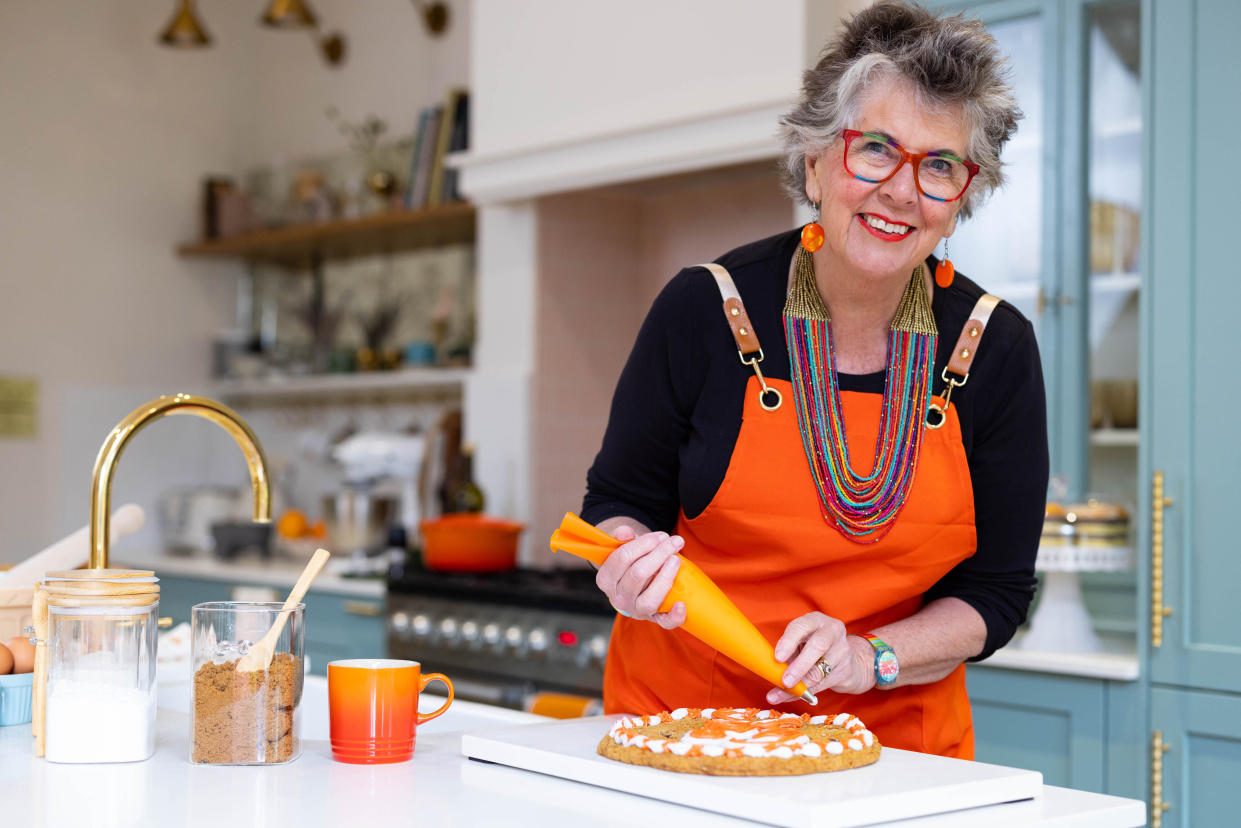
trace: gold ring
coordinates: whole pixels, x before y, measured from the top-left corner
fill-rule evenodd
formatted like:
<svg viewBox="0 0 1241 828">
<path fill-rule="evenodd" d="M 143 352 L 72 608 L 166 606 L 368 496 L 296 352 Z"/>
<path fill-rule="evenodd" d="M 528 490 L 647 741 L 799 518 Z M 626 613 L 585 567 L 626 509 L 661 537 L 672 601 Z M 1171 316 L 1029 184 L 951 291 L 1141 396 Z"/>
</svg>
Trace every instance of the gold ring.
<svg viewBox="0 0 1241 828">
<path fill-rule="evenodd" d="M 825 679 L 829 676 L 832 670 L 832 666 L 830 662 L 826 657 L 822 657 L 813 665 L 818 668 L 822 674 L 822 678 Z"/>
</svg>

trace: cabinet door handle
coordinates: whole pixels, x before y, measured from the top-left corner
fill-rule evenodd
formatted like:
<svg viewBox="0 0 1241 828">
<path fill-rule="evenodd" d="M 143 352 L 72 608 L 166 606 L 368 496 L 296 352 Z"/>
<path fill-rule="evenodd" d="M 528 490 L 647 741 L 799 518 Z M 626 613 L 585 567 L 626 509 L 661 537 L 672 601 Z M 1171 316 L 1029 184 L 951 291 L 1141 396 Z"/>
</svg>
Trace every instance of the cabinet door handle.
<svg viewBox="0 0 1241 828">
<path fill-rule="evenodd" d="M 382 610 L 381 606 L 377 603 L 361 601 L 344 601 L 343 608 L 346 613 L 356 615 L 370 617 L 376 617 L 380 615 Z"/>
<path fill-rule="evenodd" d="M 1163 813 L 1169 810 L 1170 805 L 1163 800 L 1162 792 L 1163 782 L 1163 754 L 1170 750 L 1170 746 L 1163 741 L 1162 732 L 1157 730 L 1152 734 L 1151 779 L 1151 809 L 1150 824 L 1151 828 L 1161 828 Z"/>
<path fill-rule="evenodd" d="M 1152 476 L 1151 541 L 1151 599 L 1152 603 L 1151 620 L 1151 647 L 1158 647 L 1162 646 L 1163 628 L 1163 619 L 1172 614 L 1173 609 L 1163 604 L 1164 510 L 1174 502 L 1164 495 L 1164 472 L 1156 470 Z"/>
</svg>

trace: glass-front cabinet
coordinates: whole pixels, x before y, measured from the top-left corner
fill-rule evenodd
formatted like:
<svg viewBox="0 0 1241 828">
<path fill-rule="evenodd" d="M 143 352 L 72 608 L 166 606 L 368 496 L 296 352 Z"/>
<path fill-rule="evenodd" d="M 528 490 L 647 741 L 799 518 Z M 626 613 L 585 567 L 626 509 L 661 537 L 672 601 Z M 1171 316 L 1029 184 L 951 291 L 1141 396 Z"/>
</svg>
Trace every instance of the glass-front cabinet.
<svg viewBox="0 0 1241 828">
<path fill-rule="evenodd" d="M 1141 1 L 1006 0 L 1002 2 L 953 5 L 983 19 L 1012 65 L 1010 80 L 1024 115 L 1003 156 L 1008 183 L 950 237 L 950 255 L 959 270 L 1021 310 L 1035 325 L 1047 387 L 1052 479 L 1049 500 L 1067 505 L 1095 502 L 1103 514 L 1129 528 L 1124 538 L 1102 554 L 1082 548 L 1040 557 L 1041 597 L 1051 594 L 1058 605 L 1088 606 L 1091 624 L 1057 624 L 1050 634 L 1035 607 L 1029 643 L 1045 650 L 1088 652 L 1102 648 L 1134 651 L 1137 616 L 1134 542 L 1139 498 L 1137 429 L 1141 291 L 1141 231 L 1144 199 L 1143 148 L 1142 5 Z"/>
<path fill-rule="evenodd" d="M 1144 49 L 1149 0 L 998 0 L 944 5 L 983 19 L 1012 65 L 1010 79 L 1024 116 L 1002 156 L 1008 181 L 949 239 L 950 256 L 959 270 L 1022 311 L 1035 325 L 1047 391 L 1052 480 L 1048 499 L 1111 526 L 1103 548 L 1080 521 L 1064 544 L 1043 543 L 1037 564 L 1040 584 L 1029 622 L 1010 646 L 1005 666 L 971 666 L 969 674 L 979 760 L 1026 766 L 1043 772 L 1046 783 L 1145 797 L 1146 681 L 1139 676 L 1139 515 L 1144 513 L 1138 407 L 1144 288 L 1142 231 L 1147 197 L 1145 120 L 1149 108 Z M 1064 661 L 1095 668 L 1103 656 L 1125 660 L 1126 671 L 1057 670 L 1047 653 L 1067 656 Z"/>
</svg>

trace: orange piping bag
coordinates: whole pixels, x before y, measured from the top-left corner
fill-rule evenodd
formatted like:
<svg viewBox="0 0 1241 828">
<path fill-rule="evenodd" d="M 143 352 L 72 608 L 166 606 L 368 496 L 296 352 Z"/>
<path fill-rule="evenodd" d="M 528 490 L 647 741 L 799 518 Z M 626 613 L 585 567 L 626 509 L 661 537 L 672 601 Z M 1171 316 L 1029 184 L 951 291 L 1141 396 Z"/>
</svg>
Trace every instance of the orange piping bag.
<svg viewBox="0 0 1241 828">
<path fill-rule="evenodd" d="M 781 680 L 787 665 L 775 660 L 773 647 L 713 581 L 693 562 L 682 556 L 674 582 L 659 611 L 667 613 L 677 601 L 684 602 L 688 616 L 682 629 L 784 691 Z M 550 547 L 553 552 L 564 551 L 601 566 L 607 558 L 622 542 L 591 525 L 572 513 L 566 513 L 561 525 L 551 536 Z M 801 681 L 788 691 L 812 705 L 817 705 L 817 699 Z"/>
</svg>

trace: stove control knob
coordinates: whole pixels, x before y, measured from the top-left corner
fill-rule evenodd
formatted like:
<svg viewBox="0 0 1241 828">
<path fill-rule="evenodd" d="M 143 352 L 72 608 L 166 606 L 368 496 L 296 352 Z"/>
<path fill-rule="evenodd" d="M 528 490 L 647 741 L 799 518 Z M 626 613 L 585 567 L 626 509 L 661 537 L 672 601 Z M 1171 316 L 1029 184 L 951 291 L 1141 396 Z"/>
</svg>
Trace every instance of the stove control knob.
<svg viewBox="0 0 1241 828">
<path fill-rule="evenodd" d="M 511 625 L 505 631 L 504 636 L 505 642 L 510 648 L 515 649 L 519 648 L 524 638 L 522 629 L 517 625 Z"/>
<path fill-rule="evenodd" d="M 548 638 L 547 634 L 543 629 L 535 628 L 528 633 L 527 642 L 529 649 L 537 653 L 546 651 L 548 644 Z"/>
<path fill-rule="evenodd" d="M 472 643 L 476 642 L 479 638 L 479 626 L 477 622 L 472 620 L 462 622 L 460 630 L 462 639 L 467 642 Z"/>
<path fill-rule="evenodd" d="M 438 628 L 441 638 L 451 643 L 457 639 L 458 635 L 458 624 L 455 618 L 447 617 L 439 621 Z"/>
<path fill-rule="evenodd" d="M 410 624 L 410 619 L 408 614 L 402 611 L 396 611 L 391 615 L 390 624 L 393 631 L 402 636 L 409 631 Z"/>
<path fill-rule="evenodd" d="M 430 634 L 432 628 L 431 621 L 425 614 L 420 613 L 413 616 L 411 620 L 411 627 L 413 632 L 416 637 L 425 637 Z"/>
<path fill-rule="evenodd" d="M 482 627 L 482 637 L 484 642 L 488 644 L 495 645 L 500 641 L 501 635 L 500 626 L 494 622 L 489 622 Z"/>
<path fill-rule="evenodd" d="M 601 635 L 594 635 L 588 640 L 587 649 L 592 659 L 601 663 L 605 660 L 607 651 L 608 642 L 607 638 Z"/>
</svg>

